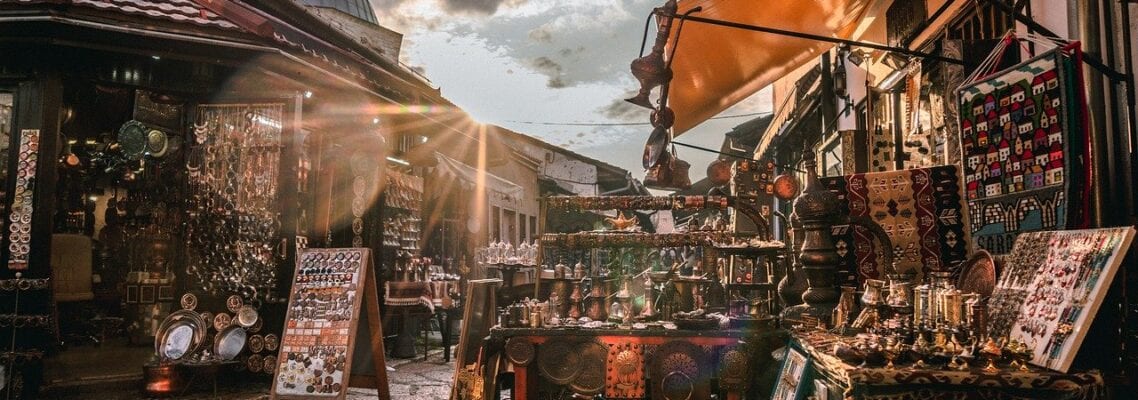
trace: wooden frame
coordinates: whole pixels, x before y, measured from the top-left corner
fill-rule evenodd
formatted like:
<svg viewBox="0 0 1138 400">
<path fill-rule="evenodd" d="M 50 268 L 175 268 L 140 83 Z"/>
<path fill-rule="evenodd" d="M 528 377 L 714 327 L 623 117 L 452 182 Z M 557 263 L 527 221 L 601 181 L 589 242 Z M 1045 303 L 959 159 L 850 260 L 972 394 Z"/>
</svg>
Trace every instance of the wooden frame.
<svg viewBox="0 0 1138 400">
<path fill-rule="evenodd" d="M 359 335 L 360 311 L 370 314 L 366 316 L 371 355 L 376 374 L 373 383 L 378 390 L 378 398 L 390 398 L 385 362 L 379 314 L 378 294 L 369 248 L 348 248 L 344 249 L 306 249 L 298 256 L 281 340 L 280 355 L 275 368 L 271 399 L 345 399 L 349 386 L 358 381 L 351 373 L 356 342 Z M 309 288 L 308 283 L 312 275 L 302 274 L 304 261 L 312 261 L 324 268 L 344 259 L 359 261 L 359 266 L 346 280 L 341 277 L 334 282 L 342 292 L 340 299 L 350 299 L 350 304 L 337 310 L 325 310 L 320 314 L 309 314 L 302 318 L 299 314 L 313 311 L 301 302 L 305 300 L 304 295 L 316 296 L 316 292 L 330 289 L 327 282 Z M 312 366 L 318 365 L 327 370 L 324 359 L 342 358 L 342 365 L 334 365 L 330 373 L 317 375 Z M 307 357 L 314 351 L 318 352 L 315 361 L 301 368 L 299 363 L 290 366 L 290 357 Z M 329 386 L 326 390 L 316 390 L 316 385 L 308 385 L 307 378 L 323 376 Z M 280 377 L 287 371 L 297 371 L 300 376 Z M 321 358 L 325 350 L 335 355 Z M 364 301 L 368 302 L 366 310 L 360 310 Z M 309 255 L 320 260 L 305 260 Z M 339 371 L 339 381 L 333 376 Z M 307 371 L 313 371 L 310 376 L 303 374 Z"/>
<path fill-rule="evenodd" d="M 799 400 L 805 398 L 807 392 L 814 392 L 815 388 L 808 376 L 811 362 L 808 356 L 802 351 L 794 346 L 788 345 L 785 359 L 776 378 L 777 381 L 771 396 L 771 400 Z"/>
<path fill-rule="evenodd" d="M 455 360 L 456 370 L 450 398 L 455 399 L 463 398 L 460 392 L 463 388 L 459 381 L 464 375 L 463 370 L 469 365 L 474 365 L 476 369 L 473 373 L 478 374 L 481 352 L 470 352 L 471 347 L 480 348 L 482 343 L 482 339 L 489 335 L 491 327 L 495 326 L 496 312 L 496 287 L 503 281 L 495 278 L 467 281 L 466 300 L 463 312 L 463 322 L 460 330 L 461 334 L 457 348 Z"/>
</svg>

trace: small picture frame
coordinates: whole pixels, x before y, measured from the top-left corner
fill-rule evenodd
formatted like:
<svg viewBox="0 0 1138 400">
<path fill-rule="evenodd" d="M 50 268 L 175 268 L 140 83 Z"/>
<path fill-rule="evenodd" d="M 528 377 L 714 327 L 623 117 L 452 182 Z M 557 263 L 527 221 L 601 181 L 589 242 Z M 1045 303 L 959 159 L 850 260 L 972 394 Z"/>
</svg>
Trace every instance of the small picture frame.
<svg viewBox="0 0 1138 400">
<path fill-rule="evenodd" d="M 126 288 L 126 304 L 137 304 L 139 301 L 139 286 L 135 285 L 127 285 Z"/>
<path fill-rule="evenodd" d="M 809 358 L 798 349 L 788 344 L 786 356 L 777 378 L 777 382 L 772 395 L 770 399 L 777 400 L 802 400 L 806 398 L 806 394 L 816 390 L 809 384 L 803 384 L 808 376 L 808 371 L 810 364 Z"/>
<path fill-rule="evenodd" d="M 158 287 L 158 301 L 168 301 L 174 299 L 174 290 L 172 285 L 164 285 Z"/>
<path fill-rule="evenodd" d="M 143 304 L 151 304 L 155 302 L 156 298 L 156 287 L 153 285 L 145 285 L 141 287 L 141 292 L 139 302 Z"/>
</svg>

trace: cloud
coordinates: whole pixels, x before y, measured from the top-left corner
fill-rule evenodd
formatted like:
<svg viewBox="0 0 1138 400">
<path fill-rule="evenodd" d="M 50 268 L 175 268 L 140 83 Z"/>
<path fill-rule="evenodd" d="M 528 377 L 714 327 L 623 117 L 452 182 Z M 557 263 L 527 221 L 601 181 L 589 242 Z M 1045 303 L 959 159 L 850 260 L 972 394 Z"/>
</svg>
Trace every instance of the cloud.
<svg viewBox="0 0 1138 400">
<path fill-rule="evenodd" d="M 446 10 L 454 12 L 469 12 L 490 15 L 495 14 L 503 3 L 521 3 L 517 1 L 497 0 L 443 0 L 442 5 Z"/>
<path fill-rule="evenodd" d="M 566 87 L 570 85 L 563 79 L 563 66 L 550 58 L 545 56 L 541 56 L 531 60 L 531 64 L 536 70 L 538 72 L 549 77 L 547 86 L 554 89 Z"/>
<path fill-rule="evenodd" d="M 531 30 L 527 33 L 529 38 L 536 42 L 543 43 L 551 43 L 553 38 L 552 33 L 547 27 L 543 26 Z"/>
<path fill-rule="evenodd" d="M 646 122 L 650 114 L 649 110 L 625 101 L 624 99 L 632 97 L 636 95 L 637 91 L 630 91 L 621 96 L 611 100 L 608 104 L 599 108 L 598 111 L 604 116 L 609 119 L 630 122 Z"/>
</svg>

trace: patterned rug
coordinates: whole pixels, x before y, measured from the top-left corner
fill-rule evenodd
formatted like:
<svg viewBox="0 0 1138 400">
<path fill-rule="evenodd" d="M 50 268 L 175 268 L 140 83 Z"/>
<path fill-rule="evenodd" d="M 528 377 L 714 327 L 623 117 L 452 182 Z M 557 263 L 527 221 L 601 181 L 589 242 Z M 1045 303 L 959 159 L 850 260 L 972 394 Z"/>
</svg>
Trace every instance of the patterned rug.
<svg viewBox="0 0 1138 400">
<path fill-rule="evenodd" d="M 969 202 L 972 225 L 972 235 L 978 246 L 994 254 L 1003 254 L 1010 251 L 1017 235 L 1026 232 L 1061 229 L 1069 227 L 1069 178 L 1077 175 L 1078 170 L 1072 167 L 1085 136 L 1076 107 L 1068 107 L 1076 96 L 1072 88 L 1078 83 L 1072 75 L 1072 61 L 1058 49 L 1040 55 L 1016 66 L 962 87 L 959 92 L 959 104 L 961 144 L 965 178 L 965 190 Z"/>
<path fill-rule="evenodd" d="M 821 178 L 823 185 L 839 196 L 840 212 L 854 218 L 865 218 L 879 225 L 891 239 L 899 272 L 914 271 L 919 280 L 929 268 L 951 267 L 966 260 L 971 239 L 960 180 L 958 167 L 949 165 L 901 171 L 869 173 L 835 177 Z M 887 270 L 882 252 L 887 250 L 878 244 L 869 230 L 855 225 L 851 228 L 839 226 L 835 229 L 834 239 L 841 259 L 839 267 L 846 275 L 844 280 L 838 279 L 844 285 L 854 285 L 865 279 L 883 278 Z"/>
</svg>

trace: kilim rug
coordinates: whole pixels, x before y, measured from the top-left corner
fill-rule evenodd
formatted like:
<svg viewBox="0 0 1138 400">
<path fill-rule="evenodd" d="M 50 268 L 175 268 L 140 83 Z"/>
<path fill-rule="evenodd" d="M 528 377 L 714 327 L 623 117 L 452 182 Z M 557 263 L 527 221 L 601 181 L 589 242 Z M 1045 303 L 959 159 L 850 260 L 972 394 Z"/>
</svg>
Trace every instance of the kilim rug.
<svg viewBox="0 0 1138 400">
<path fill-rule="evenodd" d="M 962 158 L 965 180 L 965 190 L 971 214 L 972 235 L 978 246 L 994 254 L 1010 253 L 1017 234 L 1027 232 L 1068 228 L 1071 200 L 1077 205 L 1081 199 L 1071 199 L 1070 183 L 1082 170 L 1076 165 L 1085 137 L 1080 118 L 1081 107 L 1076 106 L 1078 80 L 1074 75 L 1077 70 L 1071 57 L 1064 55 L 1062 48 L 1039 55 L 1018 65 L 961 87 L 959 91 L 959 108 Z"/>
<path fill-rule="evenodd" d="M 967 259 L 970 240 L 970 233 L 958 166 L 951 165 L 900 171 L 880 172 L 821 178 L 823 185 L 838 196 L 841 213 L 852 218 L 863 217 L 879 225 L 891 239 L 893 249 L 886 249 L 878 243 L 870 231 L 859 226 L 838 226 L 834 231 L 834 240 L 841 260 L 838 267 L 847 276 L 838 280 L 844 285 L 854 285 L 867 278 L 883 278 L 888 269 L 882 251 L 894 251 L 899 272 L 916 272 L 919 280 L 927 269 L 953 267 Z"/>
</svg>

